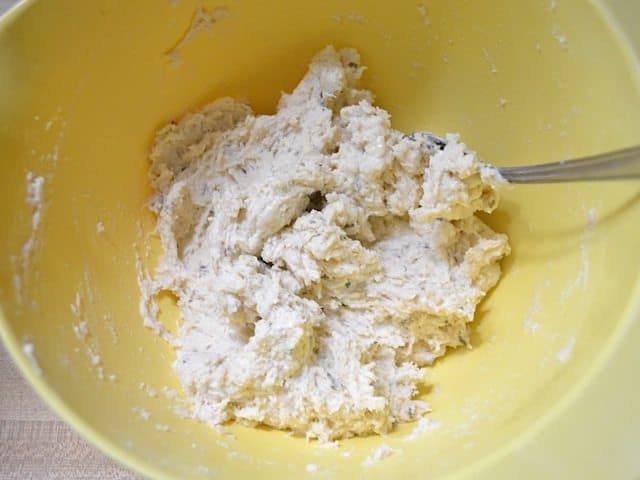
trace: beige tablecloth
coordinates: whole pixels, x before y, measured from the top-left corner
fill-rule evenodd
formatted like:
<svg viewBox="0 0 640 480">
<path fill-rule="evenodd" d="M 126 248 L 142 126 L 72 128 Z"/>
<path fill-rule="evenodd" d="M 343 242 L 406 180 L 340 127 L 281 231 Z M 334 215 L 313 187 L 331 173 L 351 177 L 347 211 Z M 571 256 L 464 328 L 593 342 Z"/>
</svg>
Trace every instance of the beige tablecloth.
<svg viewBox="0 0 640 480">
<path fill-rule="evenodd" d="M 0 346 L 0 480 L 28 480 L 32 479 L 71 480 L 81 479 L 92 480 L 126 480 L 138 478 L 90 446 L 49 410 L 25 382 L 2 346 Z M 0 0 L 0 13 L 11 7 L 15 0 Z"/>
<path fill-rule="evenodd" d="M 2 346 L 0 346 L 0 479 L 14 480 L 42 479 L 71 480 L 81 479 L 128 480 L 138 478 L 90 446 L 69 427 L 52 413 L 26 383 Z"/>
</svg>

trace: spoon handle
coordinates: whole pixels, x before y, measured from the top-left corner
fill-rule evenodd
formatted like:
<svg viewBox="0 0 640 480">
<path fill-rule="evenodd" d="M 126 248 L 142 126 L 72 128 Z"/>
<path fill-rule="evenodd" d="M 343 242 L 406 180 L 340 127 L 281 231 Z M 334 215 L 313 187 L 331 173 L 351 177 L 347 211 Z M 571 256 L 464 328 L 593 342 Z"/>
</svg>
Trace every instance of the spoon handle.
<svg viewBox="0 0 640 480">
<path fill-rule="evenodd" d="M 501 174 L 509 183 L 546 183 L 615 180 L 620 180 L 640 178 L 640 145 L 629 148 L 579 159 L 529 166 L 498 168 Z"/>
</svg>

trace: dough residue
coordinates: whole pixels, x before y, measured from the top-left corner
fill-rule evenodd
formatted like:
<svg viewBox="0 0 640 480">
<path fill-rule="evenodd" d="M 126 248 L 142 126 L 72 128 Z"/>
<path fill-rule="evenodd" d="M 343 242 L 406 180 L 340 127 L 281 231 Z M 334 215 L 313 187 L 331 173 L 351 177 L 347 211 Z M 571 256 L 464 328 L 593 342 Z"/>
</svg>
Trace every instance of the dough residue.
<svg viewBox="0 0 640 480">
<path fill-rule="evenodd" d="M 418 385 L 425 382 L 424 368 L 449 348 L 470 345 L 468 328 L 478 303 L 500 278 L 499 260 L 510 251 L 506 236 L 494 232 L 474 214 L 495 210 L 498 199 L 495 187 L 502 180 L 496 170 L 480 162 L 454 135 L 448 135 L 445 147 L 423 133 L 404 134 L 391 127 L 389 113 L 374 106 L 372 93 L 358 86 L 364 69 L 356 50 L 328 47 L 315 56 L 305 77 L 292 93 L 283 95 L 275 115 L 255 115 L 247 103 L 224 97 L 158 131 L 151 150 L 150 180 L 155 192 L 151 204 L 165 252 L 152 278 L 141 279 L 141 309 L 147 325 L 158 326 L 156 296 L 167 291 L 174 293 L 183 318 L 177 337 L 164 336 L 176 349 L 175 371 L 189 400 L 194 418 L 212 425 L 234 420 L 247 425 L 262 424 L 324 441 L 390 431 L 397 423 L 420 419 L 430 407 L 418 397 Z"/>
<path fill-rule="evenodd" d="M 198 34 L 212 30 L 214 25 L 228 16 L 228 12 L 226 8 L 222 7 L 216 7 L 209 11 L 202 7 L 198 7 L 195 12 L 192 18 L 189 26 L 185 32 L 174 45 L 174 46 L 165 53 L 165 57 L 171 61 L 175 66 L 179 66 L 182 62 L 181 50 L 195 38 Z"/>
<path fill-rule="evenodd" d="M 439 428 L 442 424 L 442 421 L 432 419 L 427 416 L 424 416 L 419 420 L 414 428 L 409 435 L 408 434 L 405 438 L 406 441 L 412 441 L 418 438 L 424 434 Z"/>
<path fill-rule="evenodd" d="M 394 454 L 400 452 L 400 450 L 394 449 L 385 444 L 380 445 L 380 446 L 373 450 L 372 454 L 365 459 L 362 463 L 363 466 L 368 467 L 376 464 L 382 460 L 389 457 Z"/>
<path fill-rule="evenodd" d="M 571 357 L 576 341 L 575 337 L 569 337 L 566 342 L 565 346 L 561 350 L 556 353 L 556 359 L 561 363 L 567 363 Z"/>
<path fill-rule="evenodd" d="M 12 279 L 17 303 L 21 305 L 25 298 L 27 283 L 29 276 L 31 266 L 32 258 L 39 242 L 38 236 L 42 221 L 44 203 L 43 196 L 43 189 L 45 181 L 44 176 L 36 176 L 30 170 L 26 174 L 26 202 L 30 209 L 30 233 L 28 238 L 23 245 L 20 252 L 20 259 L 15 255 L 10 256 L 10 262 L 14 272 Z"/>
<path fill-rule="evenodd" d="M 29 363 L 34 371 L 38 375 L 42 375 L 42 370 L 37 360 L 35 353 L 35 347 L 33 343 L 29 340 L 25 340 L 22 344 L 22 350 Z"/>
</svg>

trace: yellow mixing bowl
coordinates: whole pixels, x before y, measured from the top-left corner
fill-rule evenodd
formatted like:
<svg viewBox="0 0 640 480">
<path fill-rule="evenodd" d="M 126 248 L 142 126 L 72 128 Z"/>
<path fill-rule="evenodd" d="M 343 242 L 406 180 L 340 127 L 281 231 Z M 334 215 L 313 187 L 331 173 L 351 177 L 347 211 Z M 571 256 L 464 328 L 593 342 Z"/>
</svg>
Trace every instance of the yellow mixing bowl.
<svg viewBox="0 0 640 480">
<path fill-rule="evenodd" d="M 486 219 L 493 227 L 510 235 L 514 253 L 503 263 L 504 278 L 480 309 L 473 333 L 473 350 L 453 351 L 428 371 L 433 388 L 426 394 L 440 427 L 410 438 L 415 425 L 403 425 L 389 436 L 351 439 L 331 449 L 276 431 L 231 426 L 223 433 L 182 417 L 167 388 L 180 389 L 171 369 L 172 349 L 143 325 L 138 310 L 137 262 L 145 262 L 141 247 L 154 222 L 144 205 L 150 193 L 146 178 L 147 150 L 156 128 L 208 101 L 224 95 L 247 97 L 259 112 L 272 112 L 281 91 L 290 90 L 301 77 L 312 55 L 327 44 L 358 47 L 368 68 L 366 85 L 378 94 L 378 103 L 392 113 L 395 127 L 407 130 L 456 131 L 487 160 L 500 165 L 529 164 L 596 153 L 640 143 L 640 79 L 635 48 L 640 48 L 639 1 L 527 0 L 324 1 L 194 0 L 49 0 L 24 2 L 0 21 L 0 218 L 5 232 L 0 238 L 0 331 L 3 341 L 35 389 L 63 417 L 95 445 L 137 471 L 158 478 L 327 478 L 532 478 L 633 478 L 640 474 L 640 382 L 638 374 L 640 333 L 640 199 L 638 182 L 513 187 L 505 192 L 499 211 Z M 396 450 L 392 456 L 366 468 L 362 461 L 383 443 Z M 179 318 L 168 297 L 163 305 L 163 320 L 173 329 Z"/>
</svg>

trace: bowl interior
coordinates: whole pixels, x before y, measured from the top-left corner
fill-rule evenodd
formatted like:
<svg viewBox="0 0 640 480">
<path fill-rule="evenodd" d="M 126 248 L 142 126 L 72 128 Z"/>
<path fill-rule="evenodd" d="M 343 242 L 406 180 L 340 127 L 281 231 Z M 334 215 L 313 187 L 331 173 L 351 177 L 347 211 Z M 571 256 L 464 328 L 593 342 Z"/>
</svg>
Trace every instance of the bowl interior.
<svg viewBox="0 0 640 480">
<path fill-rule="evenodd" d="M 149 263 L 147 240 L 154 220 L 144 207 L 150 191 L 146 180 L 147 150 L 154 131 L 163 124 L 208 101 L 225 95 L 248 98 L 258 113 L 273 112 L 281 91 L 288 91 L 299 81 L 312 55 L 327 44 L 357 47 L 369 69 L 364 83 L 377 94 L 377 103 L 391 112 L 396 129 L 457 133 L 486 160 L 501 166 L 537 163 L 591 154 L 637 144 L 640 119 L 640 85 L 630 54 L 591 2 L 430 0 L 424 4 L 362 0 L 313 2 L 237 0 L 226 3 L 224 17 L 206 29 L 191 29 L 197 8 L 210 12 L 221 5 L 207 0 L 114 2 L 110 0 L 26 2 L 0 24 L 0 217 L 6 233 L 0 237 L 0 331 L 14 354 L 24 342 L 33 344 L 41 376 L 18 354 L 18 360 L 37 387 L 71 422 L 116 457 L 148 473 L 182 478 L 245 477 L 259 469 L 265 479 L 304 474 L 309 463 L 328 475 L 349 479 L 363 471 L 362 461 L 383 442 L 399 452 L 367 470 L 371 477 L 429 472 L 432 477 L 461 471 L 533 431 L 589 371 L 621 324 L 633 302 L 640 254 L 637 245 L 640 205 L 636 183 L 517 186 L 504 192 L 500 209 L 485 220 L 510 236 L 513 253 L 503 264 L 504 278 L 479 309 L 473 335 L 473 350 L 454 350 L 428 371 L 431 388 L 424 392 L 441 427 L 407 440 L 415 425 L 403 425 L 386 438 L 372 437 L 344 441 L 339 448 L 324 448 L 280 432 L 231 426 L 224 433 L 180 417 L 181 404 L 164 387 L 180 391 L 171 367 L 173 351 L 142 324 L 138 309 L 137 267 Z M 172 330 L 180 319 L 170 297 L 163 300 L 162 319 Z M 28 183 L 42 176 L 42 203 L 26 201 Z"/>
</svg>

